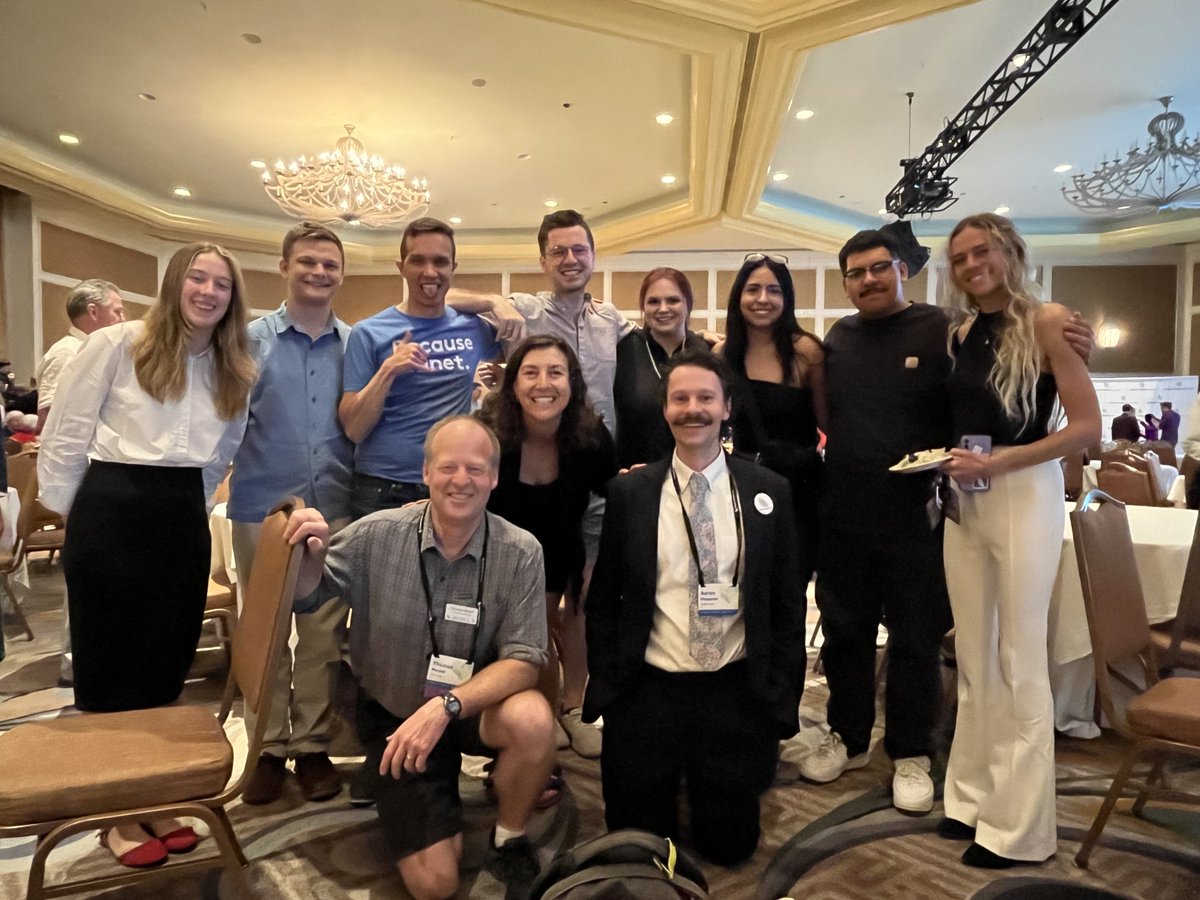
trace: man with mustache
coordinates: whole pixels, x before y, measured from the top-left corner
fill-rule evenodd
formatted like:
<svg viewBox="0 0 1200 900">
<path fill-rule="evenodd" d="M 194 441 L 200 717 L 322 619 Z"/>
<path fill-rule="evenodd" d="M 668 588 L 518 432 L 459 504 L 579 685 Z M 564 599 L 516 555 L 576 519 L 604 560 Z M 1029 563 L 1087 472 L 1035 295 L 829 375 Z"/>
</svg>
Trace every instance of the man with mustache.
<svg viewBox="0 0 1200 900">
<path fill-rule="evenodd" d="M 677 800 L 681 779 L 686 780 L 693 845 L 708 861 L 734 866 L 752 855 L 760 835 L 759 796 L 772 782 L 779 741 L 796 734 L 805 663 L 803 632 L 804 600 L 794 553 L 795 537 L 789 485 L 781 476 L 723 452 L 719 436 L 731 413 L 731 375 L 722 361 L 703 351 L 684 351 L 673 357 L 663 377 L 663 410 L 676 444 L 672 456 L 611 480 L 599 554 L 587 603 L 589 678 L 583 720 L 606 719 L 601 769 L 607 828 L 640 828 L 663 836 L 678 837 Z"/>
<path fill-rule="evenodd" d="M 247 429 L 234 461 L 228 509 L 233 525 L 233 549 L 241 584 L 248 584 L 263 519 L 283 498 L 295 495 L 322 512 L 335 531 L 348 522 L 353 447 L 338 424 L 337 409 L 341 396 L 343 356 L 351 328 L 335 316 L 331 306 L 344 277 L 344 249 L 337 235 L 322 225 L 302 221 L 285 234 L 279 268 L 287 289 L 280 309 L 251 323 L 248 329 L 260 371 L 250 399 Z M 341 778 L 329 759 L 334 694 L 347 612 L 343 604 L 334 601 L 313 614 L 295 616 L 296 648 L 285 647 L 276 671 L 276 689 L 264 733 L 263 750 L 242 798 L 249 804 L 268 804 L 281 796 L 290 757 L 306 800 L 325 801 L 341 792 Z"/>
</svg>

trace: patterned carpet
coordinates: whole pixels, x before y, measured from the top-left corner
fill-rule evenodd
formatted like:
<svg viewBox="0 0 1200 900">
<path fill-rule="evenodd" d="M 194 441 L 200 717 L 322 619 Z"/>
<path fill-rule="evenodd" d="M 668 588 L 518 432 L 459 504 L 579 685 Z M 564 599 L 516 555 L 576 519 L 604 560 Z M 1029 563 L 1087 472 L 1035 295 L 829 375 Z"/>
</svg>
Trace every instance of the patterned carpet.
<svg viewBox="0 0 1200 900">
<path fill-rule="evenodd" d="M 1133 897 L 1149 900 L 1193 900 L 1200 895 L 1200 808 L 1150 805 L 1143 820 L 1129 815 L 1127 800 L 1118 806 L 1086 873 L 1071 862 L 1119 757 L 1120 741 L 1108 733 L 1094 741 L 1058 739 L 1059 851 L 1048 863 L 996 873 L 970 869 L 957 860 L 965 844 L 940 840 L 933 832 L 940 809 L 920 818 L 901 815 L 890 806 L 890 765 L 878 749 L 871 765 L 820 787 L 797 781 L 795 763 L 819 740 L 826 695 L 823 679 L 813 676 L 803 699 L 804 731 L 784 746 L 777 783 L 763 798 L 763 838 L 753 859 L 734 871 L 705 866 L 712 897 L 736 900 L 776 900 L 780 898 L 965 898 L 1015 900 Z M 282 799 L 266 807 L 233 806 L 229 812 L 250 863 L 248 878 L 256 895 L 267 899 L 408 897 L 388 858 L 373 812 L 350 807 L 345 793 L 327 803 L 305 803 L 291 777 Z M 39 561 L 31 569 L 32 594 L 23 601 L 37 640 L 31 643 L 15 639 L 16 629 L 6 622 L 8 658 L 0 663 L 0 723 L 43 711 L 51 715 L 71 703 L 71 692 L 56 688 L 62 581 L 58 568 Z M 559 850 L 603 832 L 598 765 L 564 750 L 559 754 L 568 782 L 562 803 L 537 815 L 529 830 L 545 863 Z M 495 813 L 476 778 L 462 777 L 466 818 L 464 874 L 459 898 L 502 898 L 503 888 L 480 868 Z M 147 887 L 113 890 L 97 895 L 114 900 L 192 900 L 231 896 L 219 869 L 205 875 L 153 880 Z M 58 849 L 51 857 L 47 882 L 117 869 L 93 834 L 84 834 Z M 33 841 L 0 841 L 0 898 L 22 898 Z M 201 651 L 186 691 L 187 700 L 216 707 L 222 674 L 219 651 Z M 353 730 L 342 725 L 334 746 L 335 759 L 347 777 L 357 766 Z M 1177 767 L 1173 778 L 1200 791 L 1200 767 Z M 244 752 L 243 723 L 236 713 L 228 725 L 232 741 Z"/>
</svg>

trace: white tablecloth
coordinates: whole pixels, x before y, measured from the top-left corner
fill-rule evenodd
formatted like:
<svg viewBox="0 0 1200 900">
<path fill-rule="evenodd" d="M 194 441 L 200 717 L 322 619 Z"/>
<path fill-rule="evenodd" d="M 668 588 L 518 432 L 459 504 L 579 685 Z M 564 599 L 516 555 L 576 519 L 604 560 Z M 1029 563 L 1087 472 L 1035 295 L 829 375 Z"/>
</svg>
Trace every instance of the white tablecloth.
<svg viewBox="0 0 1200 900">
<path fill-rule="evenodd" d="M 1052 689 L 1054 693 L 1056 728 L 1081 738 L 1099 734 L 1093 720 L 1094 684 L 1091 647 L 1069 517 L 1065 526 L 1062 554 L 1050 605 L 1049 626 L 1049 651 Z M 1197 518 L 1196 511 L 1164 507 L 1126 506 L 1136 561 L 1149 619 L 1152 624 L 1170 620 L 1176 612 Z"/>
</svg>

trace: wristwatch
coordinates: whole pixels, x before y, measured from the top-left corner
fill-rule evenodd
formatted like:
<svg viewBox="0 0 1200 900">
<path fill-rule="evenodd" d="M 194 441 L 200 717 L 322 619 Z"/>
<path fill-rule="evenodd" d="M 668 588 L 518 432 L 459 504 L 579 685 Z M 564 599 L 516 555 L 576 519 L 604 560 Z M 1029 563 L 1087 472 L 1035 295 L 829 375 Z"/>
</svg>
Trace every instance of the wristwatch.
<svg viewBox="0 0 1200 900">
<path fill-rule="evenodd" d="M 457 719 L 461 712 L 462 708 L 460 700 L 451 692 L 448 692 L 443 695 L 443 701 L 444 709 L 448 717 L 452 720 Z"/>
</svg>

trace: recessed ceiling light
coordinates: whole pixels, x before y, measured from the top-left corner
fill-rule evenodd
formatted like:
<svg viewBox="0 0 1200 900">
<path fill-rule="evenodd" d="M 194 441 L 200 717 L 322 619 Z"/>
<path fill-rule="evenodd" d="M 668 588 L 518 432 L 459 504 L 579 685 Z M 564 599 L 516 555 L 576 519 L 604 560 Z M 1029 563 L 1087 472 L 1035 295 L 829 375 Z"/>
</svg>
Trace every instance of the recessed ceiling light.
<svg viewBox="0 0 1200 900">
<path fill-rule="evenodd" d="M 661 125 L 665 126 L 671 124 L 674 119 L 673 115 L 667 113 L 663 113 L 656 116 L 656 122 Z"/>
<path fill-rule="evenodd" d="M 260 35 L 253 33 L 244 33 L 240 36 L 246 43 L 254 45 L 260 44 L 262 43 L 262 39 Z"/>
<path fill-rule="evenodd" d="M 1127 205 L 1121 205 L 1117 207 L 1117 210 L 1125 210 L 1130 208 L 1130 204 L 1125 204 Z"/>
<path fill-rule="evenodd" d="M 806 108 L 800 108 L 795 114 L 795 118 L 798 120 L 805 121 L 811 119 L 815 114 L 814 110 Z"/>
<path fill-rule="evenodd" d="M 190 190 L 185 187 L 176 187 L 174 190 L 174 194 L 179 197 L 184 198 L 189 198 L 192 196 Z"/>
<path fill-rule="evenodd" d="M 1029 60 L 1029 55 L 1022 53 L 1012 55 L 1011 62 L 1014 67 L 1019 68 L 1024 67 Z"/>
<path fill-rule="evenodd" d="M 556 208 L 559 204 L 557 200 L 553 199 L 548 199 L 544 201 L 544 206 L 551 208 Z"/>
<path fill-rule="evenodd" d="M 257 169 L 264 169 L 268 166 L 264 160 L 256 159 L 250 161 L 250 166 Z"/>
<path fill-rule="evenodd" d="M 781 182 L 786 180 L 789 178 L 789 174 L 785 172 L 775 172 L 772 176 L 773 181 L 777 182 Z"/>
<path fill-rule="evenodd" d="M 528 153 L 522 153 L 517 156 L 517 160 L 527 160 L 532 156 Z"/>
<path fill-rule="evenodd" d="M 471 81 L 472 86 L 479 88 L 486 86 L 487 82 L 484 78 L 476 78 Z"/>
<path fill-rule="evenodd" d="M 675 183 L 677 177 L 672 174 L 666 174 L 661 177 L 660 181 L 665 185 L 669 185 Z"/>
<path fill-rule="evenodd" d="M 59 133 L 58 138 L 63 144 L 72 146 L 80 144 L 80 139 L 75 135 L 67 133 Z"/>
<path fill-rule="evenodd" d="M 454 225 L 461 224 L 462 218 L 457 216 L 453 216 L 449 218 L 449 222 Z"/>
<path fill-rule="evenodd" d="M 1054 173 L 1064 173 L 1071 170 L 1074 167 L 1070 164 L 1063 163 L 1054 167 Z"/>
<path fill-rule="evenodd" d="M 877 212 L 879 216 L 884 216 L 888 214 L 888 212 L 886 208 L 880 208 Z"/>
<path fill-rule="evenodd" d="M 154 101 L 157 99 L 155 95 L 145 92 L 140 92 L 137 96 L 141 99 L 148 101 Z"/>
<path fill-rule="evenodd" d="M 1010 212 L 1010 207 L 1006 205 L 1002 205 L 995 208 L 994 213 L 998 215 L 1005 215 Z"/>
</svg>

